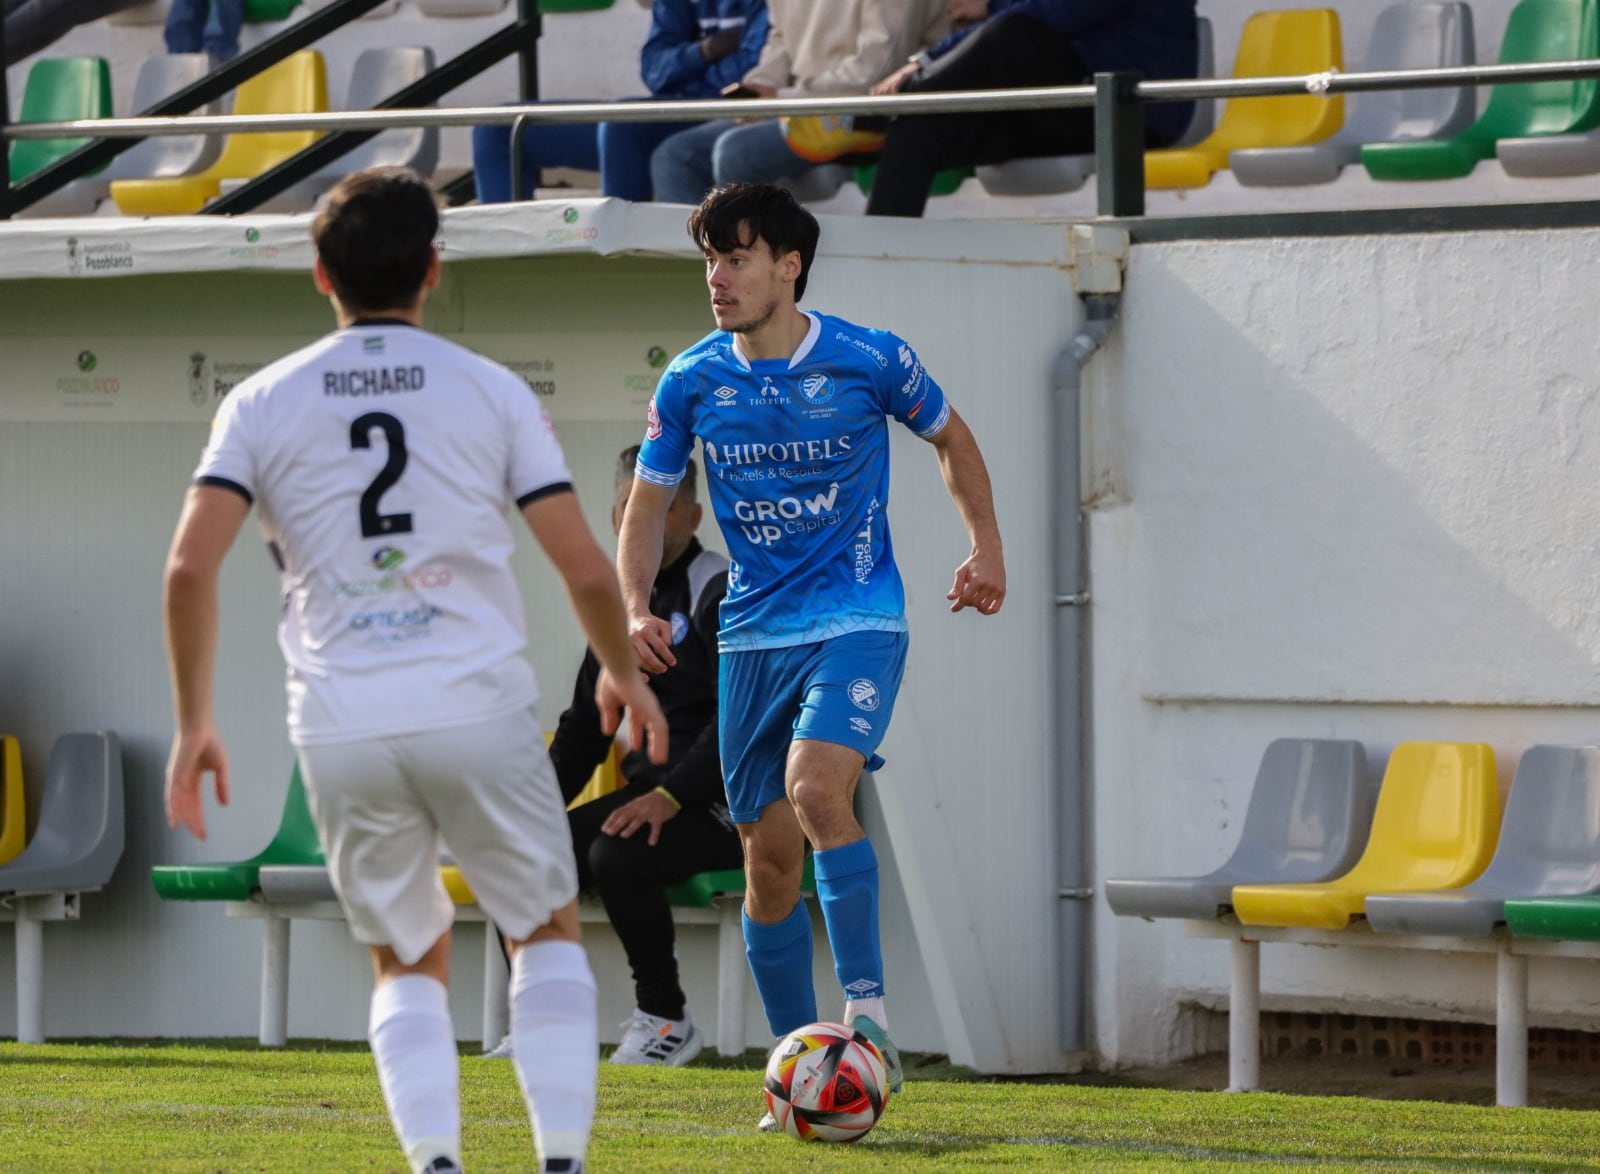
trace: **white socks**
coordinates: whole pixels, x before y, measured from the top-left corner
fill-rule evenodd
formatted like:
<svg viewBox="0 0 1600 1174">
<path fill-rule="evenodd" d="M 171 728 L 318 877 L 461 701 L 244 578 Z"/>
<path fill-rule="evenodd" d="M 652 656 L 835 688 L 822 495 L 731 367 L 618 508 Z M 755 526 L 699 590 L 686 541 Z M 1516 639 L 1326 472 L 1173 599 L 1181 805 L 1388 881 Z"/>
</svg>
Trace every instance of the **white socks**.
<svg viewBox="0 0 1600 1174">
<path fill-rule="evenodd" d="M 888 1029 L 883 996 L 853 999 L 846 1002 L 845 1021 L 848 1025 L 858 1016 L 868 1016 L 887 1033 Z"/>
<path fill-rule="evenodd" d="M 598 1062 L 597 987 L 583 946 L 569 941 L 542 941 L 521 948 L 513 958 L 510 988 L 513 1059 L 533 1124 L 536 1149 L 541 1161 L 572 1159 L 581 1164 L 585 1156 L 594 1114 Z"/>
<path fill-rule="evenodd" d="M 414 1172 L 443 1155 L 459 1165 L 461 1159 L 458 1057 L 445 986 L 431 977 L 408 973 L 376 987 L 372 998 L 369 1025 L 369 1039 L 393 1125 Z"/>
</svg>

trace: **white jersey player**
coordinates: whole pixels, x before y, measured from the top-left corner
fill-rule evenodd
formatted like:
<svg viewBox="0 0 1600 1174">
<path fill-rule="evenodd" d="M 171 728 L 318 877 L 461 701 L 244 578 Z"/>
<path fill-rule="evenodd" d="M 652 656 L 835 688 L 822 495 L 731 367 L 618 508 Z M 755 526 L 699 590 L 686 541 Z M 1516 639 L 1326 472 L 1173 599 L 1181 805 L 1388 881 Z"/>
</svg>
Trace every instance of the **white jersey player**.
<svg viewBox="0 0 1600 1174">
<path fill-rule="evenodd" d="M 514 540 L 506 516 L 514 503 L 567 585 L 576 616 L 604 668 L 597 697 L 610 730 L 629 709 L 634 743 L 664 762 L 667 726 L 632 652 L 614 570 L 588 530 L 549 419 L 525 383 L 504 368 L 421 329 L 423 303 L 438 281 L 437 210 L 430 188 L 410 171 L 375 168 L 343 179 L 314 223 L 317 288 L 331 299 L 340 330 L 259 372 L 226 399 L 190 489 L 166 567 L 165 611 L 178 726 L 167 775 L 168 817 L 203 838 L 202 777 L 213 773 L 219 802 L 228 802 L 227 761 L 212 709 L 219 567 L 253 504 L 280 571 L 284 605 L 279 640 L 288 668 L 289 727 L 332 879 L 355 937 L 371 949 L 377 978 L 368 1033 L 393 1123 L 413 1170 L 454 1171 L 461 1165 L 457 1052 L 446 997 L 453 906 L 437 873 L 441 845 L 452 853 L 481 903 L 512 944 L 512 1043 L 544 1170 L 581 1171 L 592 1121 L 598 1045 L 594 979 L 581 943 L 568 821 L 532 708 L 538 688 L 527 660 L 521 599 L 509 565 Z"/>
</svg>

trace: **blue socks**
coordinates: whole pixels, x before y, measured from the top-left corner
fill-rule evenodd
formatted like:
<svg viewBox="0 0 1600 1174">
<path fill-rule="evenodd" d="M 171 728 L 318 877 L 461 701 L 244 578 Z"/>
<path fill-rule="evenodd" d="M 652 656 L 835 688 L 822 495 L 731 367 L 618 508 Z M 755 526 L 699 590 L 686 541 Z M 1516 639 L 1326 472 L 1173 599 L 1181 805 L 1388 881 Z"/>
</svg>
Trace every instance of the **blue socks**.
<svg viewBox="0 0 1600 1174">
<path fill-rule="evenodd" d="M 783 921 L 770 925 L 753 922 L 746 911 L 743 915 L 743 929 L 748 962 L 774 1036 L 781 1037 L 793 1030 L 817 1021 L 816 1001 L 812 978 L 812 930 L 810 917 L 802 899 Z"/>
<path fill-rule="evenodd" d="M 817 887 L 838 978 L 847 1001 L 860 998 L 880 998 L 883 994 L 883 969 L 878 922 L 879 871 L 875 852 L 870 840 L 864 838 L 851 844 L 815 852 L 813 860 Z"/>
</svg>

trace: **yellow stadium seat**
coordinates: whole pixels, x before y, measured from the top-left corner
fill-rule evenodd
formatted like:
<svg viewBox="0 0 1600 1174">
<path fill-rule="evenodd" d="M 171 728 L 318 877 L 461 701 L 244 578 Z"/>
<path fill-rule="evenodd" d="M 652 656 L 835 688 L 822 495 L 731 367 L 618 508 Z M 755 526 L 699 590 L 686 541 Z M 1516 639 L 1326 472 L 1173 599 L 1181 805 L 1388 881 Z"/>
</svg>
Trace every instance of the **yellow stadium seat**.
<svg viewBox="0 0 1600 1174">
<path fill-rule="evenodd" d="M 1229 153 L 1235 150 L 1309 145 L 1331 137 L 1343 123 L 1343 97 L 1308 94 L 1278 97 L 1236 98 L 1227 101 L 1213 133 L 1194 146 L 1150 151 L 1145 154 L 1146 187 L 1150 189 L 1182 189 L 1204 187 L 1213 173 L 1228 166 Z M 1234 78 L 1307 75 L 1343 68 L 1342 43 L 1338 13 L 1330 8 L 1254 13 L 1242 30 L 1233 73 Z"/>
<path fill-rule="evenodd" d="M 1455 889 L 1475 879 L 1489 864 L 1499 834 L 1500 804 L 1493 751 L 1484 744 L 1411 742 L 1399 745 L 1391 756 L 1381 785 L 1367 847 L 1353 869 L 1342 877 L 1322 883 L 1235 886 L 1232 894 L 1235 913 L 1243 924 L 1341 929 L 1363 914 L 1368 894 Z"/>
<path fill-rule="evenodd" d="M 20 855 L 25 845 L 25 799 L 19 742 L 13 735 L 0 736 L 0 864 L 5 864 Z"/>
<path fill-rule="evenodd" d="M 595 771 L 583 791 L 567 806 L 569 810 L 616 790 L 624 784 L 619 769 L 621 752 L 619 746 L 613 745 L 611 754 Z M 442 881 L 452 900 L 459 905 L 476 904 L 476 898 L 470 886 L 455 864 L 441 865 L 440 872 Z M 553 737 L 553 733 L 546 732 L 547 747 Z"/>
<path fill-rule="evenodd" d="M 319 135 L 308 131 L 275 131 L 230 135 L 217 162 L 195 176 L 113 181 L 109 193 L 122 214 L 135 216 L 181 215 L 199 212 L 207 202 L 219 195 L 224 181 L 251 179 L 312 144 Z M 308 49 L 293 54 L 239 85 L 232 112 L 237 115 L 318 113 L 328 111 L 326 68 L 321 53 Z"/>
</svg>

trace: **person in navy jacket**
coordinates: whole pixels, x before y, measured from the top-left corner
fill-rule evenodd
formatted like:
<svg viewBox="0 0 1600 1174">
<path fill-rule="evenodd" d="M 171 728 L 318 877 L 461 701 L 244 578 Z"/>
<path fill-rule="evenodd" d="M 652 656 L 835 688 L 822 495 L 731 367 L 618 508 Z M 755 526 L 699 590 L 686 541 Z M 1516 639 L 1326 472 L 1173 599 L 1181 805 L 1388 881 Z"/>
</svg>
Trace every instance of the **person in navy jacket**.
<svg viewBox="0 0 1600 1174">
<path fill-rule="evenodd" d="M 767 0 L 653 0 L 650 31 L 641 52 L 640 75 L 651 97 L 662 99 L 717 98 L 724 87 L 739 80 L 756 63 L 768 33 Z M 607 122 L 598 124 L 536 124 L 525 130 L 522 148 L 526 188 L 536 184 L 540 167 L 567 167 L 601 172 L 601 194 L 645 203 L 653 198 L 649 159 L 657 145 L 676 132 L 698 126 L 698 122 Z M 474 127 L 472 140 L 477 197 L 481 204 L 511 200 L 510 125 Z"/>
<path fill-rule="evenodd" d="M 1197 70 L 1196 0 L 950 0 L 948 10 L 956 31 L 873 88 L 875 94 L 1083 85 L 1097 72 L 1134 71 L 1148 78 L 1193 78 Z M 1012 111 L 983 114 L 956 113 L 896 118 L 889 123 L 867 209 L 868 215 L 921 216 L 934 175 L 944 169 L 996 163 L 1020 157 L 1090 154 L 1094 149 L 1094 112 L 1092 107 Z M 1192 103 L 1146 104 L 1146 146 L 1167 147 L 1180 138 L 1192 115 Z"/>
</svg>

